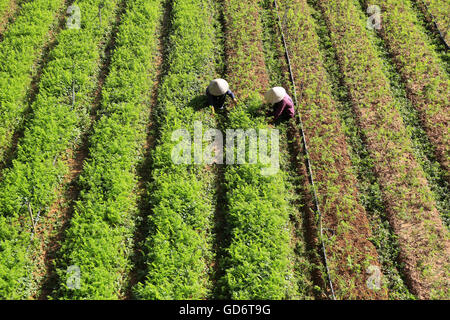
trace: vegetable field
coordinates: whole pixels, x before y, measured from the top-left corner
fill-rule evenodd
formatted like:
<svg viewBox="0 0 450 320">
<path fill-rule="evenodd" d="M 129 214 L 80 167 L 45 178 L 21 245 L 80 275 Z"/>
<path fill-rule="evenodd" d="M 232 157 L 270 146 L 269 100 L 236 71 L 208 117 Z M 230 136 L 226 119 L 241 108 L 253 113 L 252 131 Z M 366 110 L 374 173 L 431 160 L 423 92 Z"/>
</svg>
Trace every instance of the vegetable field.
<svg viewBox="0 0 450 320">
<path fill-rule="evenodd" d="M 450 157 L 449 0 L 275 0 L 0 0 L 0 299 L 199 300 L 224 299 L 246 300 L 377 299 L 450 299 Z M 272 122 L 272 107 L 263 98 L 268 88 L 283 86 L 295 103 L 295 117 L 287 122 Z M 211 79 L 226 78 L 237 100 L 226 99 L 224 111 L 213 111 L 204 93 Z"/>
</svg>

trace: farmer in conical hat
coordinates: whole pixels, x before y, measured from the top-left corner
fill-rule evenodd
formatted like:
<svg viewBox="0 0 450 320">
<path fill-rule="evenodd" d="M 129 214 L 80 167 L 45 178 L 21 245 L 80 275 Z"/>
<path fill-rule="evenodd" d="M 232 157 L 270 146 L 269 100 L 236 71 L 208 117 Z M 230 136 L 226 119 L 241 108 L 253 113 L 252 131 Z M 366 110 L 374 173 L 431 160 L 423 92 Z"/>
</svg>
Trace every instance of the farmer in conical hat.
<svg viewBox="0 0 450 320">
<path fill-rule="evenodd" d="M 208 105 L 214 107 L 213 111 L 224 111 L 224 106 L 225 100 L 227 95 L 231 97 L 235 103 L 237 101 L 235 96 L 233 92 L 229 90 L 229 86 L 227 81 L 223 79 L 213 79 L 210 83 L 206 90 L 206 94 L 208 101 Z"/>
<path fill-rule="evenodd" d="M 274 87 L 267 91 L 265 95 L 265 98 L 268 103 L 273 104 L 273 117 L 274 115 L 273 123 L 279 123 L 284 121 L 288 121 L 294 117 L 295 113 L 294 104 L 290 96 L 287 94 L 285 89 L 281 87 Z"/>
</svg>

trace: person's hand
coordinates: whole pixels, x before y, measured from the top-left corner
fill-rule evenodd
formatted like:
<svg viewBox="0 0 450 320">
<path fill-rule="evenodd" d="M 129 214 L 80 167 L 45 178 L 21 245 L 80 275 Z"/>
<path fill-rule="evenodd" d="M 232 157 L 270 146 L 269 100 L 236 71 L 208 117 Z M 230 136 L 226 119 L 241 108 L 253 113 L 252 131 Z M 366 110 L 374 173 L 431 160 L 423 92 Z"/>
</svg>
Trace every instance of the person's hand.
<svg viewBox="0 0 450 320">
<path fill-rule="evenodd" d="M 229 104 L 229 107 L 233 107 L 234 108 L 237 104 L 237 99 L 235 98 L 231 100 L 234 102 L 231 104 Z"/>
</svg>

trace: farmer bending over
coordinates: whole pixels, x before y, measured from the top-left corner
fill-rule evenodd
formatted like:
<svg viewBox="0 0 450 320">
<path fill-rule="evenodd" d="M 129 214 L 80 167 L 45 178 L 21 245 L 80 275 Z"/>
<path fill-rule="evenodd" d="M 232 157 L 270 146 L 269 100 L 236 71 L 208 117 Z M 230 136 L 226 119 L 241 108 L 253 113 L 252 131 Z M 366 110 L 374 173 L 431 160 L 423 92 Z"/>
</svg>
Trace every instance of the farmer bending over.
<svg viewBox="0 0 450 320">
<path fill-rule="evenodd" d="M 287 94 L 285 89 L 281 87 L 274 87 L 265 93 L 265 98 L 268 103 L 273 104 L 273 118 L 274 116 L 273 122 L 276 124 L 286 121 L 288 121 L 294 117 L 295 113 L 294 104 L 290 96 Z"/>
<path fill-rule="evenodd" d="M 209 106 L 211 106 L 212 112 L 217 111 L 224 111 L 224 106 L 225 100 L 227 95 L 231 97 L 235 103 L 237 101 L 233 92 L 229 90 L 229 86 L 226 80 L 222 79 L 213 79 L 210 83 L 206 90 L 207 101 Z"/>
</svg>

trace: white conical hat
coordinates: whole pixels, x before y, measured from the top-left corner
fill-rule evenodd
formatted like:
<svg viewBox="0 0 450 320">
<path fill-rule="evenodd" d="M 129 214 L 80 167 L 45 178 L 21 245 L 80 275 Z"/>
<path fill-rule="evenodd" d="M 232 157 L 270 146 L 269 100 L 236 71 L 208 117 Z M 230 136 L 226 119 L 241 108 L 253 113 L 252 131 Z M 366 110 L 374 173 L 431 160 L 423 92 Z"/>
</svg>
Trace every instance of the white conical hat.
<svg viewBox="0 0 450 320">
<path fill-rule="evenodd" d="M 268 103 L 273 104 L 277 103 L 283 100 L 283 99 L 286 95 L 287 94 L 285 89 L 281 87 L 274 87 L 267 91 L 265 95 L 265 98 Z"/>
<path fill-rule="evenodd" d="M 227 81 L 223 79 L 215 79 L 211 81 L 208 87 L 209 93 L 210 93 L 215 96 L 218 96 L 223 95 L 229 90 L 229 86 Z"/>
</svg>

